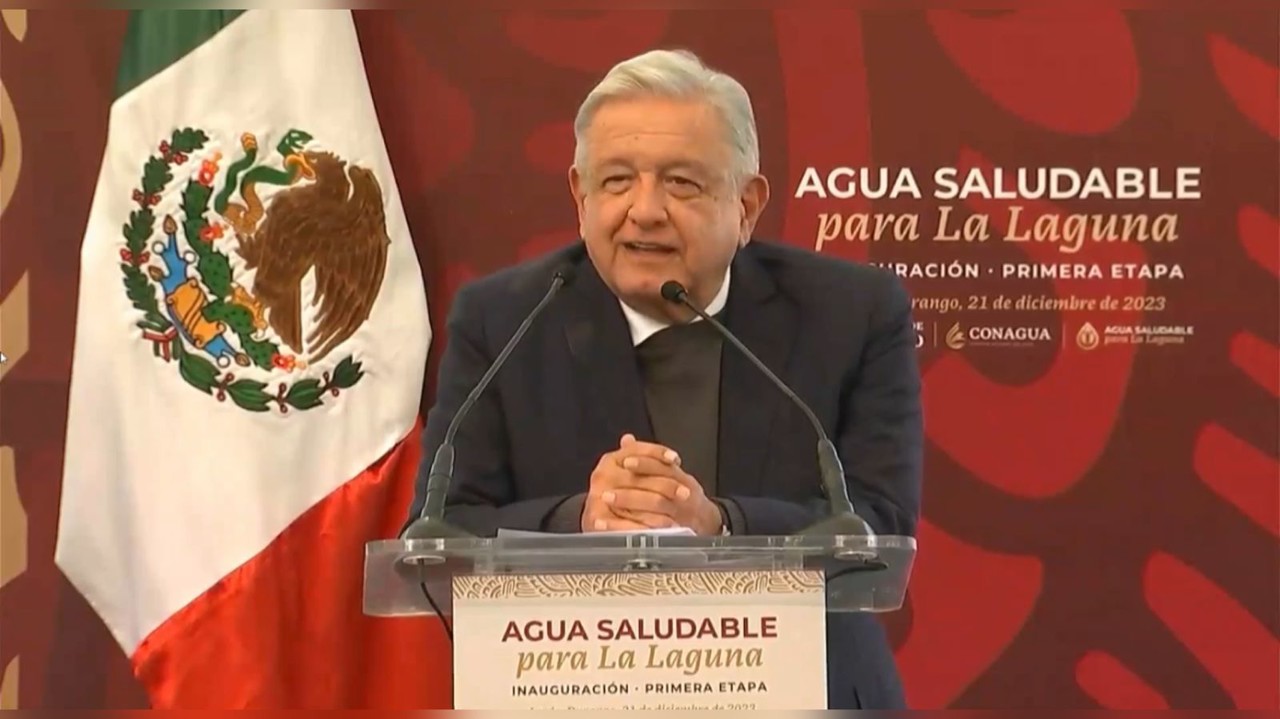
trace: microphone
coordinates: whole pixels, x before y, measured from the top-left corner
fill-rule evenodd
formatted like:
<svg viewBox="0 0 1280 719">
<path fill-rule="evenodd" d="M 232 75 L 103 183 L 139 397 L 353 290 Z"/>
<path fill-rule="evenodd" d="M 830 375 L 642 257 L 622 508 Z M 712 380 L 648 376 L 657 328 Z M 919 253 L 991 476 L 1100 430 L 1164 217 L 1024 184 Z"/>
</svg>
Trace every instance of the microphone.
<svg viewBox="0 0 1280 719">
<path fill-rule="evenodd" d="M 741 352 L 787 397 L 802 411 L 818 435 L 817 454 L 822 487 L 830 506 L 830 516 L 801 531 L 799 535 L 820 536 L 850 535 L 861 536 L 874 536 L 874 532 L 866 521 L 854 511 L 845 482 L 843 466 L 835 446 L 809 406 L 802 400 L 726 327 L 692 302 L 687 291 L 679 282 L 672 280 L 664 283 L 660 291 L 664 300 L 687 307 L 712 326 Z"/>
<path fill-rule="evenodd" d="M 484 374 L 473 388 L 451 420 L 441 444 L 435 452 L 428 476 L 424 504 L 419 516 L 402 534 L 401 539 L 465 538 L 473 535 L 444 521 L 444 506 L 453 475 L 455 454 L 454 441 L 456 434 L 464 419 L 538 316 L 561 288 L 570 283 L 574 276 L 574 265 L 568 260 L 554 272 L 552 283 L 542 298 L 526 317 Z"/>
</svg>

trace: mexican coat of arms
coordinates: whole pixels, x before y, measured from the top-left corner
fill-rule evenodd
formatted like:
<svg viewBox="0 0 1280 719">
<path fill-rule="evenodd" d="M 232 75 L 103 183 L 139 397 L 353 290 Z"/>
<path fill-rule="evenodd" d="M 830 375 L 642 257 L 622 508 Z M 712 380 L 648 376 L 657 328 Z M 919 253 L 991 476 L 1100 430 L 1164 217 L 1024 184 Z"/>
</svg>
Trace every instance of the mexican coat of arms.
<svg viewBox="0 0 1280 719">
<path fill-rule="evenodd" d="M 210 137 L 203 129 L 183 128 L 174 131 L 144 164 L 119 252 L 124 287 L 134 309 L 142 314 L 136 324 L 159 358 L 176 364 L 181 378 L 195 389 L 252 412 L 310 410 L 357 384 L 365 373 L 359 360 L 335 351 L 368 320 L 384 278 L 389 248 L 382 191 L 374 172 L 327 151 L 308 149 L 313 136 L 299 129 L 288 130 L 269 153 L 261 153 L 258 136 L 241 133 L 235 158 L 210 149 Z M 180 192 L 179 210 L 158 217 L 154 209 L 167 191 Z M 308 302 L 302 285 L 310 272 L 314 285 Z"/>
</svg>

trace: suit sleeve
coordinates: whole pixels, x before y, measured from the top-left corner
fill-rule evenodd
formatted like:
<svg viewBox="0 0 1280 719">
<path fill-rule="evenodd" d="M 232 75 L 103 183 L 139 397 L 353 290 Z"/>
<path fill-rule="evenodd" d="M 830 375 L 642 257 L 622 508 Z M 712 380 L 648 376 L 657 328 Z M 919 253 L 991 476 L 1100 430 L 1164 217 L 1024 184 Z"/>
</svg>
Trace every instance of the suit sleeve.
<svg viewBox="0 0 1280 719">
<path fill-rule="evenodd" d="M 477 399 L 454 436 L 455 462 L 452 484 L 446 498 L 445 520 L 477 536 L 494 536 L 500 527 L 536 531 L 564 531 L 566 496 L 517 501 L 509 459 L 509 442 L 498 388 L 495 382 Z M 488 352 L 480 303 L 473 288 L 465 287 L 455 296 L 447 322 L 447 343 L 440 362 L 435 402 L 428 413 L 423 439 L 423 458 L 417 475 L 414 496 L 405 528 L 418 516 L 425 502 L 427 480 L 435 451 L 443 441 L 449 424 L 498 353 L 499 347 Z M 559 508 L 561 521 L 555 526 L 549 526 L 553 511 Z"/>
<path fill-rule="evenodd" d="M 868 325 L 868 336 L 857 367 L 842 387 L 839 424 L 833 437 L 844 466 L 846 483 L 854 509 L 877 534 L 915 536 L 921 499 L 923 441 L 923 415 L 921 405 L 921 385 L 909 295 L 896 276 L 884 274 L 885 282 Z M 823 517 L 830 506 L 823 500 L 798 503 L 762 497 L 732 497 L 745 533 L 771 535 L 796 533 Z"/>
</svg>

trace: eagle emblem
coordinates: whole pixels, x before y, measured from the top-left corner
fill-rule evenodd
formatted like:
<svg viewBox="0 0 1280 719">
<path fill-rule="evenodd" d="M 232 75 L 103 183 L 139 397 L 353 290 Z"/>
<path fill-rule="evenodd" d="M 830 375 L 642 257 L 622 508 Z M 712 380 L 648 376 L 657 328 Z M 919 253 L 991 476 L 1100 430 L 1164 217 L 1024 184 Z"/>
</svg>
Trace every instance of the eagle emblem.
<svg viewBox="0 0 1280 719">
<path fill-rule="evenodd" d="M 124 287 L 134 309 L 143 315 L 135 324 L 161 361 L 175 362 L 182 380 L 204 393 L 253 412 L 309 410 L 357 384 L 364 374 L 360 361 L 336 351 L 368 320 L 383 281 L 390 247 L 381 188 L 374 171 L 312 146 L 313 137 L 301 129 L 289 129 L 275 144 L 272 152 L 261 152 L 258 136 L 247 132 L 232 140 L 236 150 L 226 157 L 203 129 L 183 128 L 174 131 L 144 163 L 120 251 Z"/>
</svg>

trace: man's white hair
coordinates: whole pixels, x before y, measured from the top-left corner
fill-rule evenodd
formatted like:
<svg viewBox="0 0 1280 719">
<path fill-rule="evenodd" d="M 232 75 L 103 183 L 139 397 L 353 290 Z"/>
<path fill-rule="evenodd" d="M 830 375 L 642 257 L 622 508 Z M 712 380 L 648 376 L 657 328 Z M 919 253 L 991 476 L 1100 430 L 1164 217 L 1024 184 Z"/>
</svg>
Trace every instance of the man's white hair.
<svg viewBox="0 0 1280 719">
<path fill-rule="evenodd" d="M 586 172 L 586 133 L 598 109 L 610 100 L 647 96 L 706 101 L 717 111 L 723 121 L 734 156 L 733 179 L 737 180 L 759 172 L 759 151 L 757 130 L 750 98 L 742 84 L 730 76 L 708 67 L 694 53 L 684 50 L 653 50 L 624 61 L 614 66 L 586 97 L 579 109 L 574 125 L 576 143 L 574 163 L 580 172 Z"/>
</svg>

